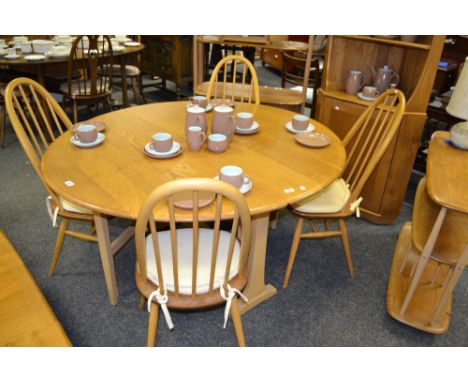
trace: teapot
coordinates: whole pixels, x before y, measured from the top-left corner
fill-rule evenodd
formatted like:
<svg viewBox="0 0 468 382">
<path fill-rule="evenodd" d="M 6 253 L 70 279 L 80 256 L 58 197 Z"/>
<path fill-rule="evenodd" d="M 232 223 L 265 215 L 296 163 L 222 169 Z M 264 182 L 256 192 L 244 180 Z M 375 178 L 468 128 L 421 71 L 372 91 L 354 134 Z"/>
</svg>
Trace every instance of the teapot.
<svg viewBox="0 0 468 382">
<path fill-rule="evenodd" d="M 373 84 L 378 90 L 380 94 L 384 92 L 389 88 L 391 83 L 398 84 L 399 80 L 399 77 L 397 73 L 395 73 L 393 69 L 386 65 L 381 68 L 378 68 L 377 71 L 372 67 L 370 68 L 372 73 L 373 80 Z"/>
</svg>

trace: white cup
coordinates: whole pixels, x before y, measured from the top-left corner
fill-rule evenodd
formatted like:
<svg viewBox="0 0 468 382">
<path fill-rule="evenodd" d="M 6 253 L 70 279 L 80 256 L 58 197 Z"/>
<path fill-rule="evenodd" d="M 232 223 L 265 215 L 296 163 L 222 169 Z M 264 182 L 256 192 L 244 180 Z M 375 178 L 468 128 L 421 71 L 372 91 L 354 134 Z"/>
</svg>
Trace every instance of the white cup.
<svg viewBox="0 0 468 382">
<path fill-rule="evenodd" d="M 0 39 L 0 48 L 4 48 L 6 45 L 5 39 Z"/>
<path fill-rule="evenodd" d="M 244 175 L 243 169 L 237 166 L 231 165 L 221 167 L 219 175 L 219 179 L 228 183 L 239 189 L 245 184 L 249 182 L 249 178 Z"/>
<path fill-rule="evenodd" d="M 30 42 L 22 42 L 20 45 L 22 53 L 31 53 L 32 51 L 32 46 Z"/>
<path fill-rule="evenodd" d="M 16 56 L 16 48 L 14 47 L 10 48 L 8 48 L 6 49 L 7 53 L 7 56 L 13 57 Z"/>
<path fill-rule="evenodd" d="M 172 136 L 170 133 L 157 133 L 152 136 L 152 140 L 151 147 L 155 151 L 163 153 L 164 152 L 168 152 L 172 149 L 173 145 L 173 141 Z"/>
</svg>

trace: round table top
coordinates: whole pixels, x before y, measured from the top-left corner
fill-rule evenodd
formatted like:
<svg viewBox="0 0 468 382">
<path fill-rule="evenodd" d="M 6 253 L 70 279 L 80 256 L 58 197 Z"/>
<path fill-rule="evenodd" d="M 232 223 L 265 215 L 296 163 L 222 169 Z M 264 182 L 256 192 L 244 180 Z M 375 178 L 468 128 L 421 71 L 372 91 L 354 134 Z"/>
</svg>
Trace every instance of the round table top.
<svg viewBox="0 0 468 382">
<path fill-rule="evenodd" d="M 158 186 L 175 179 L 194 177 L 216 177 L 223 165 L 238 165 L 252 179 L 253 188 L 244 196 L 252 215 L 274 211 L 320 191 L 340 176 L 345 166 L 346 154 L 343 144 L 335 134 L 319 122 L 312 120 L 318 131 L 330 136 L 332 144 L 323 148 L 312 148 L 300 145 L 285 127 L 295 113 L 266 105 L 242 107 L 254 111 L 255 119 L 260 125 L 260 131 L 252 135 L 235 135 L 227 150 L 223 153 L 214 153 L 208 150 L 205 143 L 200 151 L 191 151 L 187 146 L 185 135 L 185 124 L 187 101 L 156 103 L 116 111 L 94 118 L 107 124 L 104 143 L 92 148 L 78 148 L 71 143 L 71 132 L 67 132 L 49 146 L 42 159 L 41 165 L 45 180 L 52 189 L 64 198 L 95 211 L 114 216 L 136 219 L 141 206 L 151 192 Z M 174 140 L 182 145 L 183 153 L 170 159 L 155 159 L 144 154 L 144 147 L 156 132 L 171 132 Z M 213 115 L 212 111 L 207 114 L 209 130 Z M 66 186 L 66 181 L 73 181 L 73 186 Z"/>
<path fill-rule="evenodd" d="M 55 58 L 51 58 L 45 55 L 45 59 L 39 60 L 28 60 L 23 57 L 30 55 L 44 55 L 43 53 L 36 53 L 32 52 L 30 53 L 22 53 L 18 58 L 12 59 L 6 58 L 6 56 L 0 56 L 0 65 L 20 66 L 27 65 L 43 65 L 60 64 L 67 63 L 69 59 L 69 56 Z M 145 46 L 141 44 L 136 47 L 130 47 L 124 46 L 124 50 L 119 52 L 113 52 L 113 57 L 125 55 L 135 54 L 143 50 Z"/>
</svg>

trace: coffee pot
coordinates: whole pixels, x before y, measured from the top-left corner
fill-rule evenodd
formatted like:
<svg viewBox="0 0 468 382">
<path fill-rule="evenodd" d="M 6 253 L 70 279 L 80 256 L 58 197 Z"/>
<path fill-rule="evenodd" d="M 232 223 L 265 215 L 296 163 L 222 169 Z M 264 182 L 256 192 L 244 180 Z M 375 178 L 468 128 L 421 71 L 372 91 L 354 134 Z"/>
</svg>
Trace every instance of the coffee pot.
<svg viewBox="0 0 468 382">
<path fill-rule="evenodd" d="M 398 74 L 391 68 L 386 65 L 381 68 L 378 68 L 377 71 L 372 67 L 370 68 L 372 73 L 373 80 L 373 84 L 378 90 L 380 94 L 384 92 L 389 88 L 391 83 L 398 84 L 399 78 Z"/>
</svg>

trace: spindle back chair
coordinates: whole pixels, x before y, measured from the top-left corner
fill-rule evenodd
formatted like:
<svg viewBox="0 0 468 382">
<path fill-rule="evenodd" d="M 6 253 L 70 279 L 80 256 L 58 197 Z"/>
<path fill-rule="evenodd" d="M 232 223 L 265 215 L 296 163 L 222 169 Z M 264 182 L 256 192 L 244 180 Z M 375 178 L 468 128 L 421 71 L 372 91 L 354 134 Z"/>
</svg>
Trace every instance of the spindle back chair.
<svg viewBox="0 0 468 382">
<path fill-rule="evenodd" d="M 355 213 L 359 218 L 359 205 L 362 200 L 361 193 L 363 188 L 397 133 L 406 105 L 404 94 L 400 90 L 390 89 L 381 95 L 366 109 L 346 135 L 343 141 L 347 154 L 347 159 L 343 176 L 320 193 L 287 208 L 299 218 L 294 235 L 287 267 L 282 287 L 287 287 L 299 244 L 301 238 L 322 238 L 340 236 L 350 275 L 354 277 L 352 259 L 345 219 Z M 313 221 L 315 219 L 324 219 L 324 230 L 320 231 Z M 337 219 L 339 230 L 332 230 L 330 226 L 330 219 Z M 312 232 L 302 233 L 305 220 L 309 221 Z"/>
<path fill-rule="evenodd" d="M 217 103 L 221 102 L 229 104 L 239 103 L 242 104 L 246 103 L 249 104 L 253 103 L 259 106 L 260 100 L 258 78 L 254 67 L 250 61 L 244 57 L 237 55 L 229 55 L 220 60 L 214 69 L 209 82 L 206 96 L 209 102 L 212 98 Z M 238 69 L 241 69 L 241 74 L 238 73 Z M 248 84 L 248 78 L 250 78 L 250 82 Z M 238 80 L 240 75 L 240 83 Z"/>
<path fill-rule="evenodd" d="M 197 178 L 176 180 L 162 185 L 152 192 L 141 208 L 136 222 L 135 237 L 137 258 L 136 275 L 137 285 L 142 295 L 147 298 L 157 289 L 161 295 L 168 295 L 167 307 L 179 309 L 197 309 L 221 304 L 226 301 L 221 294 L 221 287 L 225 291 L 230 288 L 243 289 L 247 281 L 247 263 L 250 244 L 251 220 L 249 209 L 241 193 L 234 187 L 224 182 L 211 179 Z M 159 305 L 151 299 L 148 335 L 148 345 L 154 345 L 156 337 Z M 245 344 L 236 297 L 234 297 L 230 310 L 237 337 L 240 345 Z M 181 193 L 191 200 L 193 210 L 189 211 L 178 208 L 177 200 Z M 198 208 L 201 193 L 210 193 L 214 199 L 208 207 Z M 230 232 L 221 229 L 221 222 L 225 219 L 232 219 Z M 157 227 L 161 219 L 169 223 L 169 230 L 160 231 Z M 200 222 L 213 220 L 213 228 L 201 228 Z M 176 227 L 184 222 L 184 228 Z"/>
<path fill-rule="evenodd" d="M 41 159 L 48 146 L 64 133 L 72 129 L 73 125 L 64 111 L 57 102 L 42 85 L 29 78 L 17 78 L 9 83 L 6 89 L 5 96 L 6 109 L 14 130 L 27 157 L 50 196 L 49 203 L 50 212 L 54 210 L 55 218 L 59 215 L 62 219 L 57 238 L 49 274 L 53 274 L 59 257 L 65 235 L 91 241 L 97 241 L 96 237 L 86 233 L 68 230 L 68 220 L 80 220 L 89 221 L 93 226 L 93 216 L 91 211 L 68 201 L 56 194 L 47 184 L 43 176 L 41 168 Z"/>
</svg>

